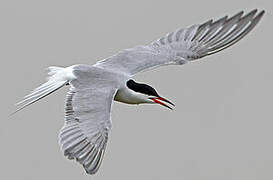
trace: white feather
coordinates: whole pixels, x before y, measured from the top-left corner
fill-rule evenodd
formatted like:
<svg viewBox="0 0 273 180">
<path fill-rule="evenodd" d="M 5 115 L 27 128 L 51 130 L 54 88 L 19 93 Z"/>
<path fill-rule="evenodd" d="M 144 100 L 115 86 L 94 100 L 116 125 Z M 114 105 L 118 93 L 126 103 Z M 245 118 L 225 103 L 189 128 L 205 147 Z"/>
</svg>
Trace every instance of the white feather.
<svg viewBox="0 0 273 180">
<path fill-rule="evenodd" d="M 29 95 L 25 96 L 23 100 L 17 103 L 15 104 L 22 106 L 18 108 L 13 114 L 19 111 L 36 102 L 52 93 L 58 89 L 62 87 L 67 83 L 76 78 L 74 74 L 73 73 L 73 66 L 67 67 L 68 68 L 58 67 L 53 67 L 53 66 L 48 68 L 49 72 L 48 71 L 49 78 L 48 76 L 48 81 L 43 84 L 32 91 Z"/>
</svg>

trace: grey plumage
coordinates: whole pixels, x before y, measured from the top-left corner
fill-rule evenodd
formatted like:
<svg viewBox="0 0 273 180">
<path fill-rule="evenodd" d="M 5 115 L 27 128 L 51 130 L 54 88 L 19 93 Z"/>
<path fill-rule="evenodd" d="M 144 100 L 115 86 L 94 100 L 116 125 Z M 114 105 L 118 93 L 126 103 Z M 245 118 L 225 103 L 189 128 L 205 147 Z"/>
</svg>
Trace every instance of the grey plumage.
<svg viewBox="0 0 273 180">
<path fill-rule="evenodd" d="M 93 78 L 96 73 L 95 68 L 81 65 L 74 68 L 75 77 L 80 77 L 70 82 L 71 87 L 67 95 L 65 111 L 65 124 L 60 133 L 60 144 L 65 156 L 66 156 L 70 159 L 75 159 L 81 164 L 82 164 L 88 174 L 92 174 L 96 173 L 102 161 L 108 138 L 109 131 L 111 128 L 110 114 L 112 101 L 114 97 L 116 90 L 115 86 L 111 86 L 109 83 L 96 80 L 90 81 L 90 74 Z M 98 90 L 97 87 L 101 87 Z"/>
<path fill-rule="evenodd" d="M 187 62 L 207 56 L 223 50 L 237 42 L 250 32 L 260 20 L 264 14 L 264 10 L 257 14 L 257 8 L 244 16 L 242 11 L 229 18 L 226 16 L 216 21 L 210 20 L 200 25 L 194 25 L 185 29 L 179 29 L 176 31 L 168 34 L 149 45 L 143 46 L 138 46 L 134 48 L 124 50 L 113 56 L 98 62 L 97 66 L 108 68 L 115 70 L 121 70 L 125 73 L 132 76 L 139 72 L 159 66 L 173 64 L 184 64 Z"/>
<path fill-rule="evenodd" d="M 157 94 L 152 94 L 158 98 L 151 101 L 151 97 L 139 90 L 134 91 L 126 86 L 126 82 L 133 77 L 136 73 L 140 72 L 164 65 L 180 65 L 215 53 L 227 48 L 240 40 L 253 29 L 263 16 L 264 11 L 259 12 L 254 10 L 244 16 L 242 11 L 231 17 L 226 16 L 215 21 L 211 20 L 199 25 L 194 25 L 188 28 L 176 30 L 157 40 L 148 45 L 139 46 L 124 50 L 93 65 L 74 65 L 66 68 L 56 67 L 50 67 L 49 80 L 26 96 L 22 101 L 18 103 L 21 107 L 15 112 L 17 112 L 45 97 L 67 84 L 71 86 L 66 98 L 65 117 L 65 123 L 60 133 L 60 144 L 65 156 L 70 159 L 74 159 L 82 165 L 88 174 L 93 174 L 97 172 L 101 164 L 105 150 L 111 128 L 111 105 L 113 100 L 119 101 L 130 104 L 150 103 L 154 103 L 164 99 Z M 166 98 L 164 102 L 170 102 Z"/>
</svg>

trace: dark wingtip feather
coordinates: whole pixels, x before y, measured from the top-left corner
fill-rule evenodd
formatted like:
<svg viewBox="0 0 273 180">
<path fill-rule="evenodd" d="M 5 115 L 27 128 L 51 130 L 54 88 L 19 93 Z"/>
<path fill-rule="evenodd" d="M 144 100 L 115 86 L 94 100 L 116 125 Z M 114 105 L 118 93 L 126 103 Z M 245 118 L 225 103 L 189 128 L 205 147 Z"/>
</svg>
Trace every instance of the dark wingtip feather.
<svg viewBox="0 0 273 180">
<path fill-rule="evenodd" d="M 245 15 L 240 19 L 242 19 L 246 18 L 250 16 L 254 17 L 258 10 L 256 9 L 255 9 L 251 11 Z"/>
<path fill-rule="evenodd" d="M 227 19 L 226 23 L 234 19 L 240 18 L 244 13 L 244 11 L 241 11 L 231 17 Z"/>
<path fill-rule="evenodd" d="M 256 9 L 258 8 L 254 9 L 248 13 L 250 14 L 254 13 L 255 15 L 257 13 L 258 9 Z"/>
<path fill-rule="evenodd" d="M 265 10 L 262 10 L 256 17 L 256 18 L 261 19 L 265 13 Z"/>
<path fill-rule="evenodd" d="M 243 30 L 245 26 L 246 29 L 242 31 L 238 31 L 239 29 L 232 31 L 224 37 L 216 41 L 217 42 L 210 43 L 207 45 L 211 46 L 211 47 L 207 49 L 205 54 L 202 57 L 204 56 L 213 54 L 223 50 L 229 47 L 237 42 L 250 32 L 257 24 L 260 20 L 264 14 L 265 12 L 264 10 L 256 14 L 259 11 L 256 9 L 253 10 L 243 16 L 242 15 L 243 11 L 240 12 L 235 15 L 227 20 L 226 22 L 240 18 L 233 23 L 236 24 L 242 22 L 248 22 L 251 24 L 249 25 L 245 24 L 244 27 L 239 28 Z M 237 30 L 239 34 L 237 34 L 233 39 L 232 36 Z M 228 27 L 231 28 L 233 27 Z"/>
</svg>

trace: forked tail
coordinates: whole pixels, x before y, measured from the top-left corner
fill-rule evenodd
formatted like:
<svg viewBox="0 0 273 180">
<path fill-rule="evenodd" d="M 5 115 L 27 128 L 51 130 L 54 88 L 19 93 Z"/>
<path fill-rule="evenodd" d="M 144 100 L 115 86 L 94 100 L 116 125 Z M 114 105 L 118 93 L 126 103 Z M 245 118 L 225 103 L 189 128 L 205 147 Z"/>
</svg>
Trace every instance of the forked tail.
<svg viewBox="0 0 273 180">
<path fill-rule="evenodd" d="M 53 66 L 48 68 L 49 72 L 48 71 L 49 78 L 48 76 L 48 81 L 41 85 L 35 89 L 29 94 L 25 96 L 23 100 L 17 103 L 16 105 L 20 106 L 19 107 L 16 111 L 11 114 L 11 115 L 14 114 L 19 111 L 36 102 L 47 96 L 56 91 L 68 83 L 75 78 L 72 71 L 73 71 L 72 67 L 62 68 L 64 67 L 57 67 Z"/>
</svg>

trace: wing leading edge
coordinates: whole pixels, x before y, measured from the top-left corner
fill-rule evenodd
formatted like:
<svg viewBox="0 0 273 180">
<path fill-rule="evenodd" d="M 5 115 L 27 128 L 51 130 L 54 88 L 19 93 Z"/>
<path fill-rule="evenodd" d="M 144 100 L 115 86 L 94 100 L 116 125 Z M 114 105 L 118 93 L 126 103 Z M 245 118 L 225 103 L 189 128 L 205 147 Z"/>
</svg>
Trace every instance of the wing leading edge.
<svg viewBox="0 0 273 180">
<path fill-rule="evenodd" d="M 215 21 L 210 20 L 200 25 L 194 25 L 188 28 L 183 29 L 179 29 L 161 38 L 146 46 L 138 46 L 134 48 L 123 50 L 117 54 L 96 63 L 95 66 L 111 69 L 118 72 L 122 72 L 132 76 L 139 72 L 164 65 L 175 64 L 180 65 L 190 61 L 214 54 L 227 48 L 239 41 L 253 29 L 264 15 L 264 11 L 259 11 L 256 9 L 244 15 L 243 11 L 240 12 L 231 17 L 226 16 Z"/>
</svg>

